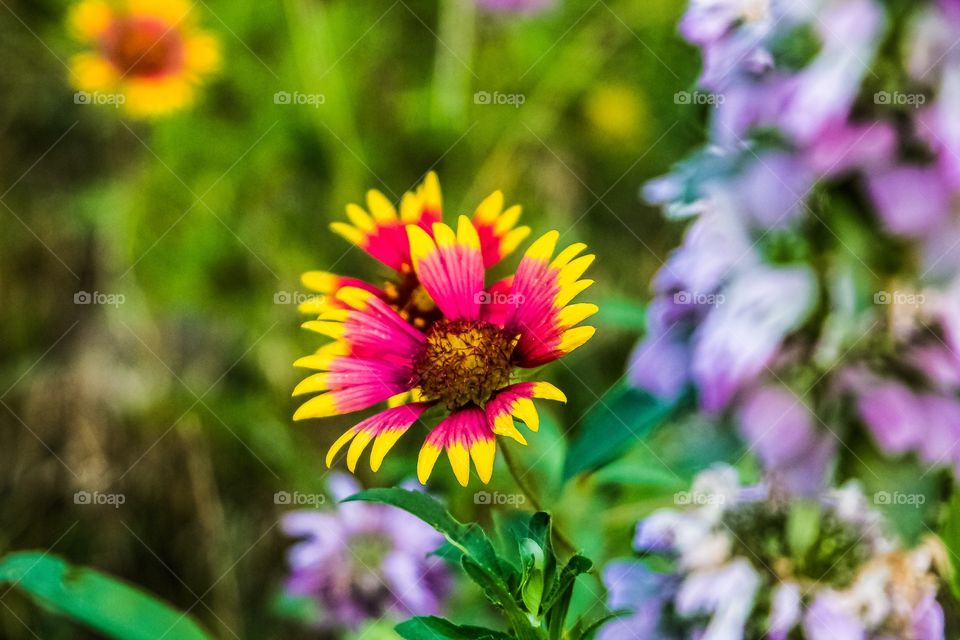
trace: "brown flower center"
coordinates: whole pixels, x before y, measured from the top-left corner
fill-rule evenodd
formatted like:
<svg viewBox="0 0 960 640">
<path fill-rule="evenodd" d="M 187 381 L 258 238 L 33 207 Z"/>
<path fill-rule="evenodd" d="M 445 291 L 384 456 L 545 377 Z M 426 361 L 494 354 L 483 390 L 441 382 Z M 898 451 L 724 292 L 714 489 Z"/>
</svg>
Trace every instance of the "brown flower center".
<svg viewBox="0 0 960 640">
<path fill-rule="evenodd" d="M 163 75 L 174 72 L 182 66 L 184 54 L 183 42 L 178 29 L 154 18 L 129 16 L 115 20 L 103 39 L 101 47 L 106 58 L 125 75 L 146 77 Z"/>
<path fill-rule="evenodd" d="M 517 338 L 500 327 L 484 321 L 452 320 L 443 319 L 434 323 L 427 332 L 426 343 L 416 358 L 412 383 L 420 389 L 425 399 L 442 401 L 451 410 L 470 404 L 481 406 L 488 401 L 494 392 L 509 383 L 512 368 L 511 357 Z"/>
</svg>

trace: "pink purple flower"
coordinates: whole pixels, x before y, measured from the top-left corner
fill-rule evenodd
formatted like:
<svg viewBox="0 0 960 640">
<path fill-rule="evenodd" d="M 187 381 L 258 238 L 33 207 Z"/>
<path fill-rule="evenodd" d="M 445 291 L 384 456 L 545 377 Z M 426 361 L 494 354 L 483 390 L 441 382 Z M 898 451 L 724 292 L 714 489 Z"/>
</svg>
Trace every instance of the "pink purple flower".
<svg viewBox="0 0 960 640">
<path fill-rule="evenodd" d="M 439 615 L 451 581 L 444 560 L 433 554 L 443 543 L 443 537 L 427 524 L 401 510 L 389 506 L 362 502 L 339 503 L 331 510 L 307 510 L 291 512 L 283 518 L 283 530 L 298 541 L 288 552 L 290 571 L 285 590 L 295 596 L 311 598 L 317 605 L 321 615 L 316 624 L 328 628 L 357 628 L 365 621 L 391 616 L 399 620 L 415 615 Z M 353 478 L 345 474 L 334 473 L 328 484 L 331 495 L 337 502 L 361 490 Z"/>
</svg>

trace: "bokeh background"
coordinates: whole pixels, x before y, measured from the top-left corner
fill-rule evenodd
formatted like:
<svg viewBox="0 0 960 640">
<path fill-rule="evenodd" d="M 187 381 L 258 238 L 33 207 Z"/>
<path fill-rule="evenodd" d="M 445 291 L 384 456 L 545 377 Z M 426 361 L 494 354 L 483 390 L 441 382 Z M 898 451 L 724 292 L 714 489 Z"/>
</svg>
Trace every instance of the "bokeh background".
<svg viewBox="0 0 960 640">
<path fill-rule="evenodd" d="M 299 273 L 315 268 L 376 278 L 375 263 L 327 229 L 372 187 L 397 200 L 432 168 L 440 174 L 447 215 L 469 212 L 487 193 L 500 188 L 538 234 L 557 227 L 566 243 L 584 240 L 597 255 L 590 298 L 602 305 L 597 338 L 547 374 L 571 399 L 518 454 L 562 529 L 598 561 L 628 553 L 633 523 L 684 485 L 674 470 L 699 467 L 684 439 L 705 434 L 676 428 L 588 479 L 561 480 L 567 444 L 587 414 L 622 376 L 629 351 L 640 334 L 649 279 L 681 232 L 639 201 L 639 188 L 703 140 L 703 106 L 677 104 L 674 93 L 691 88 L 700 60 L 674 33 L 682 4 L 671 0 L 565 0 L 537 15 L 488 13 L 467 0 L 279 0 L 275 2 L 197 0 L 197 21 L 221 40 L 225 62 L 192 109 L 150 124 L 128 120 L 109 105 L 75 104 L 67 62 L 78 49 L 64 24 L 70 2 L 0 0 L 0 466 L 0 550 L 43 549 L 130 580 L 188 611 L 219 638 L 320 638 L 324 635 L 297 620 L 303 612 L 280 597 L 288 541 L 277 524 L 290 504 L 278 504 L 276 493 L 325 494 L 324 453 L 349 420 L 292 424 L 290 391 L 300 375 L 290 363 L 319 344 L 298 326 Z M 73 624 L 45 614 L 13 591 L 0 597 L 0 637 L 87 638 Z M 457 516 L 490 524 L 510 507 L 475 504 L 476 485 L 461 491 L 443 463 L 430 484 Z M 360 474 L 367 486 L 389 486 L 411 476 L 419 438 L 406 437 L 378 475 Z M 489 616 L 478 592 L 463 584 L 454 595 L 460 622 L 483 622 Z M 602 608 L 603 589 L 595 576 L 583 579 L 576 608 Z M 121 496 L 122 504 L 78 504 L 77 491 Z M 499 467 L 489 491 L 517 493 L 508 475 Z M 313 95 L 315 104 L 284 104 L 276 93 Z"/>
</svg>

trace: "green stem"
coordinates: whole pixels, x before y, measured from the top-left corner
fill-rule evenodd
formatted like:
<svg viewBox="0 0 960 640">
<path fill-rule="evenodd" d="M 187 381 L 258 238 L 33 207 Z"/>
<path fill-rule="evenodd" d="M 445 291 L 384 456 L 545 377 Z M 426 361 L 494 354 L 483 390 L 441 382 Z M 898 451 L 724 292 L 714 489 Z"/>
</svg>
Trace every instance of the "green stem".
<svg viewBox="0 0 960 640">
<path fill-rule="evenodd" d="M 542 503 L 525 479 L 525 474 L 514 457 L 507 446 L 504 445 L 500 447 L 506 465 L 518 488 L 525 497 L 530 503 L 534 510 L 538 512 L 545 511 Z M 577 553 L 577 548 L 566 535 L 565 536 L 554 523 L 552 530 L 553 536 L 558 544 L 568 552 L 572 554 Z"/>
</svg>

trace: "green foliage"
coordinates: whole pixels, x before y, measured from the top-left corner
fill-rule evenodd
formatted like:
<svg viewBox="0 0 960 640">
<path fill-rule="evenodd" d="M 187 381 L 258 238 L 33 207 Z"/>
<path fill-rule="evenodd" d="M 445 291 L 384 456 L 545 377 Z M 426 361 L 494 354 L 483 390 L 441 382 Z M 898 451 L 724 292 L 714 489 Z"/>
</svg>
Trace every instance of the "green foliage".
<svg viewBox="0 0 960 640">
<path fill-rule="evenodd" d="M 396 630 L 405 640 L 435 640 L 439 639 L 462 640 L 510 640 L 510 635 L 480 627 L 456 625 L 444 619 L 430 616 L 431 617 L 416 617 L 397 625 Z"/>
<path fill-rule="evenodd" d="M 681 405 L 681 401 L 670 401 L 658 398 L 645 391 L 631 387 L 627 382 L 621 381 L 601 397 L 598 403 L 587 415 L 578 435 L 569 448 L 563 476 L 570 478 L 584 471 L 599 469 L 625 453 L 632 443 L 645 438 L 657 427 L 670 418 Z"/>
<path fill-rule="evenodd" d="M 603 625 L 621 616 L 626 615 L 630 611 L 619 610 L 610 613 L 598 619 L 588 623 L 582 618 L 578 619 L 569 633 L 569 637 L 579 640 L 592 640 Z"/>
<path fill-rule="evenodd" d="M 474 523 L 464 524 L 457 521 L 442 504 L 424 493 L 397 488 L 376 488 L 363 491 L 346 499 L 345 502 L 354 501 L 363 501 L 384 503 L 405 510 L 431 526 L 446 537 L 449 543 L 465 557 L 478 564 L 485 570 L 498 575 L 511 575 L 510 564 L 501 560 L 489 539 L 480 527 Z"/>
<path fill-rule="evenodd" d="M 930 530 L 927 522 L 937 517 L 938 493 L 938 479 L 916 460 L 908 458 L 893 459 L 880 453 L 874 446 L 865 444 L 859 448 L 845 461 L 847 466 L 842 470 L 841 477 L 855 477 L 863 485 L 864 495 L 872 497 L 875 508 L 882 512 L 895 531 L 910 545 L 918 543 Z"/>
<path fill-rule="evenodd" d="M 949 569 L 946 577 L 954 598 L 960 599 L 960 493 L 954 492 L 950 500 L 945 507 L 945 512 L 939 535 L 948 551 Z"/>
<path fill-rule="evenodd" d="M 528 611 L 539 611 L 544 589 L 544 552 L 542 547 L 528 537 L 520 542 L 520 552 L 522 564 L 522 574 L 520 588 L 523 603 Z"/>
<path fill-rule="evenodd" d="M 40 606 L 48 611 L 65 616 L 100 632 L 109 637 L 121 640 L 153 640 L 161 635 L 171 640 L 204 640 L 209 638 L 186 613 L 181 613 L 152 596 L 117 579 L 88 568 L 76 567 L 55 556 L 40 552 L 24 552 L 8 555 L 0 561 L 0 584 L 8 584 L 24 593 Z"/>
<path fill-rule="evenodd" d="M 403 509 L 437 529 L 460 554 L 460 564 L 467 576 L 480 587 L 486 597 L 502 614 L 512 636 L 484 628 L 459 626 L 443 619 L 432 617 L 418 617 L 403 623 L 397 627 L 398 634 L 409 640 L 420 640 L 428 638 L 472 639 L 513 637 L 519 640 L 559 640 L 565 638 L 576 640 L 590 638 L 598 627 L 597 623 L 587 624 L 581 619 L 568 631 L 565 626 L 577 577 L 591 570 L 593 563 L 587 558 L 578 554 L 569 559 L 561 570 L 552 544 L 551 519 L 548 513 L 538 512 L 530 517 L 525 528 L 514 525 L 500 529 L 511 539 L 505 543 L 515 545 L 521 566 L 515 567 L 510 560 L 498 554 L 482 529 L 475 525 L 460 523 L 437 501 L 423 493 L 396 488 L 364 490 L 347 499 L 379 502 Z"/>
</svg>

